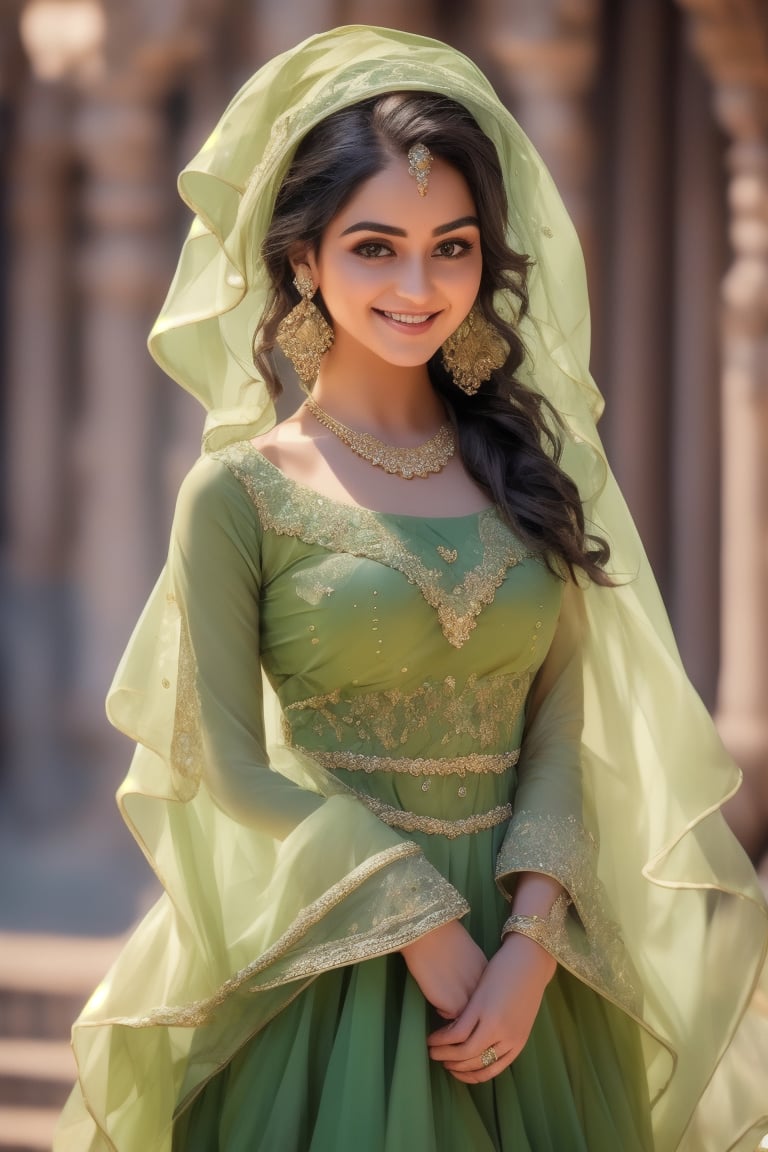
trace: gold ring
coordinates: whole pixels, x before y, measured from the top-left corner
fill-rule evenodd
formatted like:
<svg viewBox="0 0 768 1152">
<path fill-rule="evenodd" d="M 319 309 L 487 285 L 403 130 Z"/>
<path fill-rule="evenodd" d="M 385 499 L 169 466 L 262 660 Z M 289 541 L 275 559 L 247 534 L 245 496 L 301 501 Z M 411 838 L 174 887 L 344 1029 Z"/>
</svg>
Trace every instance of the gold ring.
<svg viewBox="0 0 768 1152">
<path fill-rule="evenodd" d="M 497 1061 L 498 1057 L 494 1047 L 490 1046 L 481 1053 L 481 1062 L 483 1067 L 485 1068 L 491 1065 Z"/>
</svg>

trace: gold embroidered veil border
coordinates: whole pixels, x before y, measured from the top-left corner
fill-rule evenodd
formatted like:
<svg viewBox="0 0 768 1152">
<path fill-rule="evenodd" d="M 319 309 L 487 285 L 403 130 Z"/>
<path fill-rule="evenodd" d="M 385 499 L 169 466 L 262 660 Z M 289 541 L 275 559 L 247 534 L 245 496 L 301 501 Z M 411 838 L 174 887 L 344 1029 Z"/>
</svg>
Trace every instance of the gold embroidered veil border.
<svg viewBox="0 0 768 1152">
<path fill-rule="evenodd" d="M 330 112 L 379 92 L 408 89 L 443 92 L 465 104 L 497 147 L 510 199 L 509 233 L 514 247 L 532 257 L 531 311 L 522 328 L 529 355 L 522 377 L 553 403 L 566 421 L 565 467 L 579 486 L 589 523 L 611 541 L 617 589 L 586 589 L 585 704 L 583 787 L 585 817 L 599 845 L 599 874 L 641 983 L 649 1081 L 657 1099 L 653 1122 L 659 1149 L 723 1152 L 724 1144 L 711 1142 L 704 1112 L 688 1122 L 746 1008 L 763 962 L 767 928 L 764 905 L 753 873 L 718 813 L 740 781 L 682 670 L 661 601 L 637 535 L 608 466 L 595 426 L 603 403 L 589 372 L 589 310 L 582 255 L 572 224 L 538 154 L 477 69 L 462 54 L 432 40 L 388 30 L 352 27 L 321 34 L 269 63 L 237 93 L 215 131 L 178 180 L 181 194 L 195 215 L 170 292 L 150 339 L 150 350 L 167 373 L 200 400 L 207 412 L 203 450 L 211 451 L 268 429 L 275 419 L 273 406 L 251 363 L 252 327 L 266 300 L 259 251 L 279 182 L 302 135 Z M 180 646 L 179 623 L 163 576 L 117 673 L 109 705 L 112 721 L 142 745 L 121 794 L 124 813 L 169 892 L 177 917 L 174 938 L 155 933 L 155 959 L 167 982 L 166 1004 L 183 989 L 188 1003 L 222 987 L 241 970 L 241 952 L 223 935 L 210 944 L 211 968 L 204 981 L 184 962 L 171 972 L 179 947 L 194 941 L 194 910 L 179 859 L 217 819 L 172 770 L 171 747 Z M 211 1063 L 196 1067 L 182 1026 L 148 1027 L 121 1012 L 131 998 L 114 977 L 96 995 L 75 1033 L 75 1048 L 89 1093 L 89 1108 L 114 1130 L 131 1131 L 128 1102 L 110 1099 L 115 1067 L 147 1068 L 146 1103 L 158 1149 L 168 1148 L 167 1102 L 210 1075 Z M 753 1060 L 741 1067 L 736 1046 L 728 1057 L 745 1075 L 739 1086 L 740 1115 L 731 1117 L 727 1137 L 742 1152 L 756 1143 L 746 1135 L 765 1113 L 765 1072 Z M 111 1146 L 93 1136 L 93 1123 L 75 1100 L 68 1129 L 83 1139 L 59 1144 L 61 1149 Z M 237 988 L 218 1007 L 220 1021 L 231 1024 L 254 1000 Z M 392 848 L 382 848 L 381 869 L 366 879 L 385 884 Z M 265 844 L 258 865 L 279 864 L 279 852 Z M 283 984 L 275 1010 L 300 988 Z M 429 923 L 429 900 L 413 917 Z M 289 951 L 286 971 L 303 961 Z M 720 1082 L 716 1077 L 709 1092 L 717 1104 Z M 151 914 L 166 925 L 167 907 Z M 445 911 L 438 892 L 432 910 Z"/>
</svg>

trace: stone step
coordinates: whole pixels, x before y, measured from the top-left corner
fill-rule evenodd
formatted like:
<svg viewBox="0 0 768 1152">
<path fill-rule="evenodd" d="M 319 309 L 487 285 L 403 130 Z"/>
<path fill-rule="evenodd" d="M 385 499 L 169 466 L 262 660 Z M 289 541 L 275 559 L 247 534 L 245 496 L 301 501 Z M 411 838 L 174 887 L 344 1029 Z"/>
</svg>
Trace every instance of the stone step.
<svg viewBox="0 0 768 1152">
<path fill-rule="evenodd" d="M 69 1038 L 72 1023 L 77 1016 L 85 1001 L 85 995 L 68 995 L 52 994 L 44 990 L 17 990 L 0 987 L 0 1038 L 65 1040 Z"/>
<path fill-rule="evenodd" d="M 58 1109 L 31 1108 L 0 1105 L 0 1152 L 50 1152 L 53 1134 L 59 1113 Z"/>
<path fill-rule="evenodd" d="M 76 1075 L 76 1065 L 68 1043 L 60 1041 L 17 1039 L 0 1039 L 0 1107 L 60 1109 L 68 1096 Z"/>
<path fill-rule="evenodd" d="M 17 934 L 0 934 L 0 1037 L 48 1040 L 68 1040 L 72 1022 L 118 952 L 123 938 L 92 939 L 88 938 L 70 938 Z"/>
</svg>

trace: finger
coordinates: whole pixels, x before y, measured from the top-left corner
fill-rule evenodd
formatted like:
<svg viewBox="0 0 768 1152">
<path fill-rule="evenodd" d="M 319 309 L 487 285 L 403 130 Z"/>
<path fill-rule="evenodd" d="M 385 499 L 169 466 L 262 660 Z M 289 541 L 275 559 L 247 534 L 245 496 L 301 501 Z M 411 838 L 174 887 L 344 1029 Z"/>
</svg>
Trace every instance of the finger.
<svg viewBox="0 0 768 1152">
<path fill-rule="evenodd" d="M 461 1072 L 474 1072 L 495 1066 L 507 1056 L 508 1049 L 497 1043 L 492 1046 L 496 1055 L 496 1059 L 489 1064 L 484 1066 L 482 1060 L 482 1053 L 476 1053 L 471 1057 L 461 1060 L 445 1060 L 444 1065 L 447 1070 L 452 1072 L 456 1071 Z"/>
<path fill-rule="evenodd" d="M 488 1030 L 481 1025 L 471 1033 L 466 1040 L 454 1042 L 449 1037 L 441 1043 L 429 1045 L 429 1053 L 431 1058 L 444 1062 L 458 1063 L 464 1061 L 476 1061 L 480 1057 L 477 1055 L 492 1045 L 493 1041 L 492 1036 Z"/>
<path fill-rule="evenodd" d="M 450 1045 L 466 1041 L 472 1034 L 477 1025 L 478 1019 L 477 1014 L 468 1008 L 449 1024 L 431 1033 L 427 1038 L 427 1042 L 430 1047 L 434 1044 Z"/>
<path fill-rule="evenodd" d="M 514 1049 L 486 1068 L 482 1068 L 471 1071 L 451 1071 L 452 1076 L 463 1083 L 474 1084 L 486 1082 L 496 1077 L 512 1064 L 518 1053 Z"/>
</svg>

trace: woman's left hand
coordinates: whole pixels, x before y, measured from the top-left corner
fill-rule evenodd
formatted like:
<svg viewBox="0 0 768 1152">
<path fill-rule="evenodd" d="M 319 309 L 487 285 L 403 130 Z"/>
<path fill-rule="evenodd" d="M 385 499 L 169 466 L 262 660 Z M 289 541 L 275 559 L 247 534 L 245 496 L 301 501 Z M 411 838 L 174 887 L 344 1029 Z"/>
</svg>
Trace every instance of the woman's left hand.
<svg viewBox="0 0 768 1152">
<path fill-rule="evenodd" d="M 534 1023 L 545 989 L 556 969 L 556 960 L 536 942 L 514 931 L 506 936 L 501 947 L 487 965 L 465 1009 L 455 1021 L 431 1034 L 427 1039 L 431 1058 L 441 1061 L 456 1078 L 466 1083 L 478 1083 L 490 1080 L 511 1064 L 523 1049 Z M 482 1057 L 490 1048 L 497 1058 L 484 1067 Z"/>
</svg>

